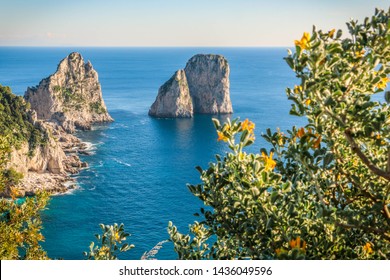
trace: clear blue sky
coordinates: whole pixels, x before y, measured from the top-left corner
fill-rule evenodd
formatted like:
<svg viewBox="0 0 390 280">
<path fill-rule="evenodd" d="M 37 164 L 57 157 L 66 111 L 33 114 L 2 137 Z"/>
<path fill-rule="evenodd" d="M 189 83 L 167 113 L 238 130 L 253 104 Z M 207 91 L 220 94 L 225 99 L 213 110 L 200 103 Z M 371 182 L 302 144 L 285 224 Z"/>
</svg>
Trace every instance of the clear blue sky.
<svg viewBox="0 0 390 280">
<path fill-rule="evenodd" d="M 390 0 L 235 0 L 85 0 L 0 0 L 1 13 L 0 22 L 0 46 L 291 46 L 294 39 L 300 38 L 303 31 L 310 31 L 313 24 L 324 30 L 335 28 L 345 29 L 345 22 L 352 18 L 360 20 L 373 14 L 375 6 L 388 10 Z"/>
</svg>

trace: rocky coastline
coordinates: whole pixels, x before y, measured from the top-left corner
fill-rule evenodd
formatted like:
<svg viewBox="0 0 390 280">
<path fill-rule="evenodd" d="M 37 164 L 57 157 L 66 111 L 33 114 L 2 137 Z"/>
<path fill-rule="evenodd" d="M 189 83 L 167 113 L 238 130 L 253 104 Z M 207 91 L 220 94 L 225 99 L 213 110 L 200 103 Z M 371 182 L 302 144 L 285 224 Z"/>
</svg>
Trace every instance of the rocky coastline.
<svg viewBox="0 0 390 280">
<path fill-rule="evenodd" d="M 72 53 L 60 62 L 55 73 L 41 81 L 38 86 L 28 88 L 23 98 L 32 105 L 29 114 L 29 122 L 46 136 L 46 142 L 32 149 L 28 142 L 23 143 L 20 147 L 12 149 L 9 163 L 7 167 L 23 174 L 23 178 L 13 188 L 13 193 L 17 192 L 17 197 L 32 196 L 38 192 L 44 191 L 52 195 L 66 193 L 77 188 L 77 183 L 73 175 L 78 174 L 81 169 L 89 167 L 87 163 L 80 160 L 79 155 L 89 155 L 87 144 L 73 134 L 77 130 L 90 130 L 93 124 L 111 122 L 113 121 L 107 110 L 103 98 L 97 72 L 93 68 L 91 62 L 84 63 L 82 56 L 78 53 Z M 11 197 L 11 189 L 7 188 L 0 196 Z"/>
<path fill-rule="evenodd" d="M 17 191 L 17 197 L 34 196 L 37 192 L 44 191 L 50 194 L 59 194 L 68 192 L 77 188 L 76 180 L 71 176 L 79 173 L 80 170 L 88 167 L 88 163 L 80 161 L 79 154 L 86 153 L 87 145 L 78 138 L 60 129 L 49 123 L 40 123 L 51 133 L 51 137 L 46 147 L 37 147 L 33 156 L 26 156 L 27 147 L 23 147 L 18 150 L 14 149 L 11 154 L 11 161 L 8 167 L 11 168 L 24 175 L 21 180 L 15 187 Z M 10 190 L 6 190 L 1 196 L 10 197 Z"/>
</svg>

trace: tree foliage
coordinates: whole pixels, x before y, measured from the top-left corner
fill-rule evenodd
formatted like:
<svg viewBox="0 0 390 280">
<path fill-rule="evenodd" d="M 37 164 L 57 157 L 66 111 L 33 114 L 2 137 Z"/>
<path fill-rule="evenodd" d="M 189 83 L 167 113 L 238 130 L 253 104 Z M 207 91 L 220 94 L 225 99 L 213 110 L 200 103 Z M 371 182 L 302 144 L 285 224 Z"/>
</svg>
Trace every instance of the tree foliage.
<svg viewBox="0 0 390 280">
<path fill-rule="evenodd" d="M 307 126 L 299 128 L 294 127 L 286 132 L 268 130 L 264 137 L 273 147 L 267 152 L 264 148 L 257 154 L 247 154 L 244 148 L 254 142 L 253 124 L 247 120 L 243 122 L 235 120 L 222 125 L 214 119 L 219 141 L 227 142 L 230 150 L 224 157 L 216 156 L 216 162 L 210 164 L 207 170 L 200 169 L 202 184 L 188 186 L 191 192 L 205 203 L 198 215 L 204 218 L 190 226 L 190 234 L 181 234 L 171 222 L 167 229 L 180 259 L 384 259 L 390 259 L 390 93 L 385 91 L 389 80 L 390 68 L 390 11 L 376 10 L 374 15 L 360 23 L 353 20 L 347 23 L 350 38 L 342 38 L 342 30 L 325 32 L 314 28 L 311 34 L 305 32 L 301 39 L 295 41 L 296 48 L 294 53 L 290 51 L 285 59 L 301 83 L 293 88 L 287 88 L 287 97 L 294 102 L 290 113 L 307 118 Z"/>
<path fill-rule="evenodd" d="M 14 197 L 10 200 L 4 199 L 0 199 L 0 259 L 28 259 L 33 260 L 46 259 L 48 258 L 46 253 L 41 247 L 40 242 L 44 241 L 44 237 L 41 233 L 42 224 L 41 226 L 40 212 L 45 206 L 47 202 L 48 196 L 42 194 L 35 197 L 29 198 L 21 202 Z"/>
<path fill-rule="evenodd" d="M 28 142 L 30 151 L 33 151 L 37 146 L 45 144 L 47 141 L 47 137 L 46 133 L 34 125 L 31 119 L 30 112 L 29 113 L 30 105 L 21 96 L 17 96 L 11 92 L 11 89 L 0 85 L 0 136 L 6 137 L 12 147 L 17 147 L 24 142 Z"/>
<path fill-rule="evenodd" d="M 0 198 L 0 259 L 47 259 L 46 253 L 39 244 L 45 239 L 41 233 L 41 225 L 40 212 L 46 205 L 48 198 L 47 194 L 40 194 L 35 197 L 27 198 L 23 202 L 17 199 L 18 193 L 14 187 L 23 176 L 14 170 L 7 167 L 9 161 L 12 148 L 16 148 L 22 141 L 29 141 L 33 146 L 39 142 L 42 135 L 39 129 L 35 128 L 29 120 L 28 111 L 28 105 L 20 98 L 11 93 L 10 88 L 0 86 L 0 194 L 7 188 L 11 193 L 11 199 Z"/>
<path fill-rule="evenodd" d="M 28 198 L 24 201 L 17 200 L 18 192 L 12 187 L 17 183 L 20 178 L 20 174 L 6 168 L 11 148 L 8 140 L 4 137 L 0 136 L 0 193 L 4 190 L 6 186 L 10 188 L 11 192 L 11 199 L 0 198 L 0 259 L 47 259 L 46 253 L 41 247 L 39 243 L 45 239 L 40 232 L 41 228 L 40 212 L 46 205 L 48 197 L 45 193 L 32 198 Z"/>
</svg>

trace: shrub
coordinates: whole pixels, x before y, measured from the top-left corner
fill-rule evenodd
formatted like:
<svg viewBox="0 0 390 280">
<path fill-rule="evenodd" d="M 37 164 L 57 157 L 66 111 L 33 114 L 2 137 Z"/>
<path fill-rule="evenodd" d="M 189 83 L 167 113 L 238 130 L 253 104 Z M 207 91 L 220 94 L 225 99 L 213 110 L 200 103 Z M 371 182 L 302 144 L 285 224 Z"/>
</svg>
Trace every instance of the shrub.
<svg viewBox="0 0 390 280">
<path fill-rule="evenodd" d="M 374 15 L 360 24 L 352 20 L 347 24 L 351 37 L 343 39 L 341 30 L 319 31 L 314 27 L 312 33 L 304 33 L 301 39 L 295 41 L 296 48 L 294 54 L 290 51 L 285 59 L 300 81 L 300 85 L 287 89 L 287 97 L 294 102 L 290 114 L 307 117 L 307 126 L 299 128 L 295 127 L 285 133 L 268 129 L 263 137 L 273 146 L 269 151 L 262 149 L 260 154 L 247 154 L 243 149 L 254 142 L 254 124 L 246 120 L 242 122 L 235 120 L 222 125 L 214 119 L 219 141 L 226 141 L 231 151 L 223 157 L 216 155 L 216 162 L 211 164 L 207 170 L 200 169 L 202 184 L 188 186 L 191 192 L 205 203 L 199 214 L 204 219 L 191 225 L 189 234 L 181 234 L 173 224 L 169 224 L 168 231 L 180 259 L 365 259 L 389 259 L 390 253 L 390 93 L 385 91 L 384 98 L 378 95 L 386 90 L 390 72 L 390 11 L 376 10 Z"/>
</svg>

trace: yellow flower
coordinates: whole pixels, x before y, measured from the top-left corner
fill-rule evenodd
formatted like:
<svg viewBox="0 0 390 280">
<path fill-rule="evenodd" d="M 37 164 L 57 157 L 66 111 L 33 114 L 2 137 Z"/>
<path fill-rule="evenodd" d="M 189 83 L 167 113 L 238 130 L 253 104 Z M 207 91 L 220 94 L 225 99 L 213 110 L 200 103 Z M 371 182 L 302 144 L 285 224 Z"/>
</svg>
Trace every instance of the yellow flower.
<svg viewBox="0 0 390 280">
<path fill-rule="evenodd" d="M 223 126 L 222 131 L 227 131 L 231 129 L 231 127 L 229 123 L 225 123 Z"/>
<path fill-rule="evenodd" d="M 195 225 L 192 230 L 193 230 L 193 233 L 197 235 L 200 233 L 200 226 L 199 225 Z"/>
<path fill-rule="evenodd" d="M 305 103 L 308 107 L 310 105 L 311 101 L 312 100 L 308 99 L 306 101 L 305 99 Z"/>
<path fill-rule="evenodd" d="M 118 232 L 116 232 L 115 231 L 114 238 L 116 241 L 120 241 L 120 237 Z"/>
<path fill-rule="evenodd" d="M 299 86 L 295 85 L 294 89 L 294 93 L 297 94 L 302 91 L 302 86 Z"/>
<path fill-rule="evenodd" d="M 268 157 L 263 151 L 262 153 L 262 158 L 265 164 L 265 171 L 273 170 L 276 166 L 276 162 L 272 159 L 273 155 L 273 152 L 270 152 L 270 156 Z"/>
<path fill-rule="evenodd" d="M 304 250 L 306 250 L 306 244 L 307 246 L 306 241 L 303 241 L 302 247 L 300 247 Z"/>
<path fill-rule="evenodd" d="M 285 140 L 282 135 L 279 135 L 278 140 L 278 145 L 280 146 L 284 145 Z"/>
<path fill-rule="evenodd" d="M 10 194 L 11 197 L 14 201 L 19 195 L 20 197 L 20 193 L 18 189 L 14 187 L 11 187 L 10 190 L 11 193 Z"/>
<path fill-rule="evenodd" d="M 225 142 L 228 140 L 228 137 L 225 136 L 223 132 L 219 131 L 217 131 L 218 137 L 217 141 L 221 141 L 221 140 Z"/>
<path fill-rule="evenodd" d="M 364 56 L 365 52 L 365 50 L 360 50 L 362 51 L 356 51 L 355 54 L 356 58 L 360 58 Z"/>
<path fill-rule="evenodd" d="M 328 35 L 329 37 L 333 37 L 334 33 L 335 33 L 335 29 L 331 29 L 333 30 L 329 31 Z"/>
<path fill-rule="evenodd" d="M 364 252 L 368 254 L 372 254 L 373 252 L 373 250 L 371 245 L 368 241 L 363 247 Z"/>
<path fill-rule="evenodd" d="M 305 131 L 303 127 L 301 127 L 298 131 L 296 135 L 299 139 L 300 138 L 304 136 L 305 135 Z"/>
<path fill-rule="evenodd" d="M 306 241 L 303 241 L 302 243 L 302 247 L 301 244 L 301 240 L 299 236 L 295 239 L 290 240 L 289 244 L 292 249 L 297 248 L 297 249 L 301 249 L 305 251 L 306 249 Z"/>
<path fill-rule="evenodd" d="M 310 34 L 306 32 L 305 31 L 300 41 L 296 40 L 295 41 L 295 45 L 300 47 L 303 50 L 305 50 L 309 48 Z"/>
<path fill-rule="evenodd" d="M 253 133 L 254 127 L 255 129 L 255 124 L 247 119 L 246 120 L 242 122 L 241 126 L 242 130 L 248 130 L 249 133 Z"/>
<path fill-rule="evenodd" d="M 319 136 L 318 137 L 313 143 L 313 148 L 317 149 L 318 148 L 319 148 L 321 141 L 322 138 L 321 135 Z"/>
<path fill-rule="evenodd" d="M 105 246 L 103 246 L 99 249 L 98 254 L 98 256 L 105 256 L 109 251 L 109 247 Z"/>
<path fill-rule="evenodd" d="M 386 88 L 387 87 L 387 83 L 390 81 L 388 77 L 383 77 L 385 78 L 381 78 L 381 79 L 376 86 L 378 89 L 382 89 L 382 90 Z"/>
<path fill-rule="evenodd" d="M 299 235 L 296 240 L 297 247 L 300 248 L 300 240 L 301 242 Z"/>
</svg>

